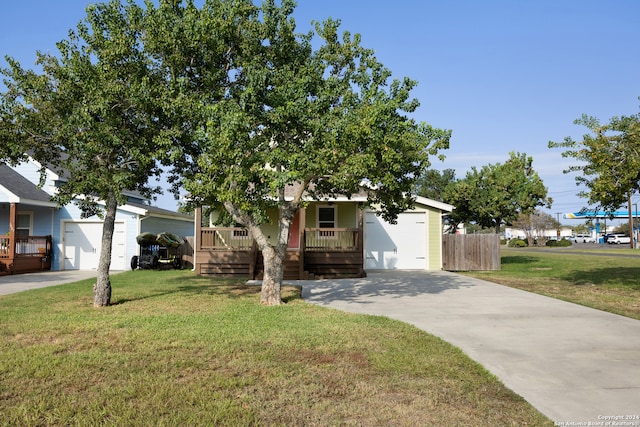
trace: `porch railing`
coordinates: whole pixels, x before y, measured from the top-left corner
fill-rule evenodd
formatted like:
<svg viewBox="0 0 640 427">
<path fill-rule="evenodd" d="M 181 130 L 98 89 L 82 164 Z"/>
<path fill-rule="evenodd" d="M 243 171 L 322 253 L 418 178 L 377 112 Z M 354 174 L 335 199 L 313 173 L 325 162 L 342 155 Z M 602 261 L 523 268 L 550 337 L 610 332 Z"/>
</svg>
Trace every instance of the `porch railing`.
<svg viewBox="0 0 640 427">
<path fill-rule="evenodd" d="M 205 228 L 201 229 L 200 249 L 205 250 L 244 250 L 248 251 L 252 249 L 253 243 L 253 239 L 251 234 L 247 229 L 236 227 L 229 227 L 227 228 Z"/>
<path fill-rule="evenodd" d="M 305 228 L 305 249 L 308 251 L 321 251 L 325 250 L 344 251 L 356 251 L 360 250 L 359 245 L 359 228 Z"/>
<path fill-rule="evenodd" d="M 9 258 L 11 240 L 9 236 L 0 236 L 0 258 Z"/>
<path fill-rule="evenodd" d="M 15 257 L 30 257 L 34 256 L 47 257 L 51 255 L 51 249 L 52 243 L 51 236 L 16 236 L 15 247 Z M 13 243 L 10 236 L 0 237 L 0 258 L 8 259 L 10 257 L 11 247 Z"/>
<path fill-rule="evenodd" d="M 359 237 L 360 230 L 357 228 L 306 228 L 304 235 L 304 249 L 307 251 L 357 251 L 361 250 L 359 243 Z M 227 228 L 204 228 L 200 230 L 200 250 L 233 251 L 249 251 L 253 249 L 254 240 L 251 234 L 247 229 L 236 227 L 229 227 Z"/>
</svg>

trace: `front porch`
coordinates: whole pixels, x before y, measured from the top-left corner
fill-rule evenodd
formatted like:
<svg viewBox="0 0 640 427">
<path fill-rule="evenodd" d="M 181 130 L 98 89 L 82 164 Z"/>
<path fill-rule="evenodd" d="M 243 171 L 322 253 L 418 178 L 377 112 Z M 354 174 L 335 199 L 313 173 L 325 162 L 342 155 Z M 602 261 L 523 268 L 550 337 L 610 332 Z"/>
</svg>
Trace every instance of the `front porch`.
<svg viewBox="0 0 640 427">
<path fill-rule="evenodd" d="M 16 236 L 15 238 L 11 235 L 0 237 L 0 275 L 15 274 L 43 271 L 51 269 L 52 242 L 52 236 Z"/>
<path fill-rule="evenodd" d="M 288 280 L 347 277 L 366 277 L 364 269 L 363 246 L 363 221 L 362 214 L 358 213 L 358 228 L 304 228 L 304 209 L 292 229 L 284 267 L 284 278 Z M 264 273 L 263 258 L 249 230 L 237 227 L 201 227 L 198 209 L 196 215 L 196 228 L 194 254 L 196 272 L 200 275 L 216 275 L 230 277 L 244 277 L 250 279 L 261 279 Z"/>
</svg>

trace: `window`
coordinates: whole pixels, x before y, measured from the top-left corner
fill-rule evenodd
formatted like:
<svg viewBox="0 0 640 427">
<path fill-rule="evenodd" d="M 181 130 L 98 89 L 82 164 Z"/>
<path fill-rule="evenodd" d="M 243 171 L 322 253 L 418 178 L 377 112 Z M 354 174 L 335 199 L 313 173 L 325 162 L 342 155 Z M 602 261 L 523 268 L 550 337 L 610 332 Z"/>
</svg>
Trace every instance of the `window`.
<svg viewBox="0 0 640 427">
<path fill-rule="evenodd" d="M 32 212 L 23 212 L 17 214 L 16 235 L 19 236 L 31 236 L 32 220 Z"/>
<path fill-rule="evenodd" d="M 317 211 L 317 228 L 336 228 L 336 206 L 318 206 Z M 322 230 L 318 232 L 318 237 L 329 238 L 335 237 L 335 232 L 333 231 Z"/>
</svg>

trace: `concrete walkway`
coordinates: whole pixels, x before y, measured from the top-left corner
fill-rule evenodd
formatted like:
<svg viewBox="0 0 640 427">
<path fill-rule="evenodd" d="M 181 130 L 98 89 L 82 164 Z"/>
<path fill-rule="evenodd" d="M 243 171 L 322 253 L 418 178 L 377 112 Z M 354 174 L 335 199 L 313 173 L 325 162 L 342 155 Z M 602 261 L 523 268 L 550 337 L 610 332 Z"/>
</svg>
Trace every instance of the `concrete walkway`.
<svg viewBox="0 0 640 427">
<path fill-rule="evenodd" d="M 412 324 L 458 347 L 500 379 L 506 385 L 559 425 L 586 425 L 590 422 L 606 425 L 607 421 L 636 423 L 611 425 L 640 425 L 640 419 L 606 418 L 619 416 L 640 417 L 640 321 L 483 281 L 447 272 L 423 272 L 396 271 L 369 274 L 369 278 L 294 282 L 303 286 L 303 298 L 308 302 L 350 312 L 385 316 Z"/>
<path fill-rule="evenodd" d="M 33 273 L 0 276 L 0 295 L 4 295 L 28 290 L 74 282 L 90 278 L 97 278 L 97 273 L 93 270 L 68 270 L 64 271 L 48 271 Z M 116 272 L 110 272 L 111 275 Z"/>
</svg>

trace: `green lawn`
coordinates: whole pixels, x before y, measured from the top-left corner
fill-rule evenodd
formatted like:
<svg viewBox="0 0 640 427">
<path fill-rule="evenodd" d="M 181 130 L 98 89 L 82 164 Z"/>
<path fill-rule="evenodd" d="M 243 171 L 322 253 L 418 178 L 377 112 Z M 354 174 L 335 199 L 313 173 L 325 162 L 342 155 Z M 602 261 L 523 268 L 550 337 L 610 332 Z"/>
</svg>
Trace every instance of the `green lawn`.
<svg viewBox="0 0 640 427">
<path fill-rule="evenodd" d="M 209 426 L 268 425 L 295 426 L 358 425 L 451 425 L 494 426 L 553 425 L 550 421 L 454 347 L 414 327 L 382 317 L 349 314 L 311 305 L 299 299 L 299 288 L 285 288 L 286 305 L 266 308 L 259 304 L 259 289 L 239 282 L 200 278 L 187 271 L 133 271 L 112 276 L 114 305 L 101 309 L 92 308 L 92 280 L 0 297 L 0 426 L 87 425 Z"/>
<path fill-rule="evenodd" d="M 464 274 L 486 280 L 595 308 L 640 320 L 640 254 L 638 250 L 610 249 L 593 249 L 551 248 L 543 250 L 527 248 L 510 248 L 502 247 L 501 251 L 502 271 L 470 272 Z"/>
</svg>

